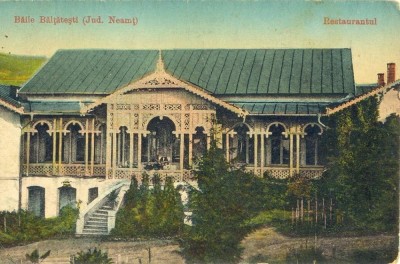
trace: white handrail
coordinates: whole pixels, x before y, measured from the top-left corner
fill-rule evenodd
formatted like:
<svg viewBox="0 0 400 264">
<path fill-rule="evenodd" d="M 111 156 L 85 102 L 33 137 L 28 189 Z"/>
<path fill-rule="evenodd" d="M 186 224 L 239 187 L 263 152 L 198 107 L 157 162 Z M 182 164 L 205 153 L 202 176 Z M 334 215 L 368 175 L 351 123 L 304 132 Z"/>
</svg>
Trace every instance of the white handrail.
<svg viewBox="0 0 400 264">
<path fill-rule="evenodd" d="M 83 233 L 83 231 L 84 225 L 87 219 L 86 218 L 103 205 L 107 200 L 107 196 L 112 192 L 116 190 L 117 190 L 125 185 L 129 185 L 131 183 L 127 180 L 123 180 L 111 186 L 104 192 L 90 203 L 81 213 L 80 211 L 79 217 L 76 224 L 76 234 L 79 235 Z"/>
</svg>

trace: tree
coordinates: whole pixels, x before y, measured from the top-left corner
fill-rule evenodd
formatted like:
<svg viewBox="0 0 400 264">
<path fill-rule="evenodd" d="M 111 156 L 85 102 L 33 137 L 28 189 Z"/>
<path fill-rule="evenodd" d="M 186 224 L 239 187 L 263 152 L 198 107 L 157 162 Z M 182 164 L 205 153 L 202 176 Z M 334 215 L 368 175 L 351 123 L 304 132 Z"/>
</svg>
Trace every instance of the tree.
<svg viewBox="0 0 400 264">
<path fill-rule="evenodd" d="M 245 236 L 252 230 L 245 223 L 254 216 L 263 208 L 263 186 L 262 179 L 256 177 L 251 173 L 246 172 L 242 169 L 237 169 L 230 166 L 225 160 L 222 150 L 217 148 L 215 142 L 213 142 L 208 152 L 204 155 L 199 164 L 199 168 L 195 176 L 198 183 L 198 189 L 192 188 L 189 194 L 190 209 L 192 210 L 192 226 L 184 233 L 182 241 L 183 253 L 189 262 L 202 262 L 233 263 L 239 261 L 241 252 L 240 243 Z"/>
<path fill-rule="evenodd" d="M 398 211 L 397 207 L 398 157 L 398 143 L 399 123 L 392 116 L 383 124 L 377 121 L 378 117 L 378 98 L 372 97 L 342 111 L 330 118 L 328 126 L 330 127 L 325 134 L 324 141 L 325 151 L 328 155 L 327 171 L 319 184 L 319 192 L 326 194 L 333 190 L 340 209 L 344 211 L 347 224 L 357 228 L 379 230 L 392 230 L 397 227 L 396 218 L 392 215 Z M 397 202 L 388 203 L 387 198 Z"/>
</svg>

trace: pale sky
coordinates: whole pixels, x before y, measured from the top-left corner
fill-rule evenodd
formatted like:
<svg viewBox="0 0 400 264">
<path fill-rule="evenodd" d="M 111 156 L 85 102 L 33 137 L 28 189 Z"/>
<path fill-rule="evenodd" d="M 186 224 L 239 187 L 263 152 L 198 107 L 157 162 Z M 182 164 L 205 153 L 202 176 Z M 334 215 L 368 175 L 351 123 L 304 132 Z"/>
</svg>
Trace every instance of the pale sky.
<svg viewBox="0 0 400 264">
<path fill-rule="evenodd" d="M 377 1 L 273 1 L 266 0 L 249 1 L 188 1 L 83 1 L 79 2 L 51 1 L 0 1 L 0 52 L 23 55 L 43 55 L 49 57 L 58 49 L 134 49 L 225 48 L 352 48 L 355 77 L 357 83 L 367 83 L 376 82 L 378 72 L 386 72 L 386 63 L 394 61 L 397 65 L 397 79 L 400 79 L 400 13 L 397 2 Z M 324 19 L 376 20 L 377 25 L 324 25 Z M 66 24 L 40 23 L 40 16 L 70 18 L 75 16 L 78 22 L 70 25 Z M 109 24 L 109 15 L 118 18 L 137 19 L 138 24 Z M 103 23 L 84 25 L 83 21 L 86 16 L 100 17 Z M 36 21 L 28 23 L 15 23 L 24 20 L 30 22 L 32 18 Z"/>
</svg>

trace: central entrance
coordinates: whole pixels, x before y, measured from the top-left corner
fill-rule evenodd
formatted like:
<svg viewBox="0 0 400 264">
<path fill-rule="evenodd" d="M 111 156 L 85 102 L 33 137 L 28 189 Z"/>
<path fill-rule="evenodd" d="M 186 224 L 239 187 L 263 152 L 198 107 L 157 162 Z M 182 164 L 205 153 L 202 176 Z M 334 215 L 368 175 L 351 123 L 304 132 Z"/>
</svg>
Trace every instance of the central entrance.
<svg viewBox="0 0 400 264">
<path fill-rule="evenodd" d="M 175 126 L 171 119 L 167 117 L 154 117 L 148 124 L 147 129 L 148 133 L 146 137 L 143 137 L 142 146 L 142 161 L 146 162 L 150 166 L 154 166 L 154 169 L 165 169 L 163 167 L 172 163 L 179 163 L 180 159 L 179 152 L 180 141 L 174 134 Z"/>
</svg>

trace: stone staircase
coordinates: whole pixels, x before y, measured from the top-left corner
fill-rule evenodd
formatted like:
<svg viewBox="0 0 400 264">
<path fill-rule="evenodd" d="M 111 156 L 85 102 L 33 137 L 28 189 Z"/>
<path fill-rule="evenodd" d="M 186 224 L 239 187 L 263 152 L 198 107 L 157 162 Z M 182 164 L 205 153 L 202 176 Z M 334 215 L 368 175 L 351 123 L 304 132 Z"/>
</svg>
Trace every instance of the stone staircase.
<svg viewBox="0 0 400 264">
<path fill-rule="evenodd" d="M 82 235 L 89 236 L 104 236 L 108 235 L 108 211 L 114 210 L 113 209 L 110 205 L 106 204 L 105 204 L 94 212 L 95 213 L 91 214 L 89 218 L 84 225 Z"/>
</svg>

